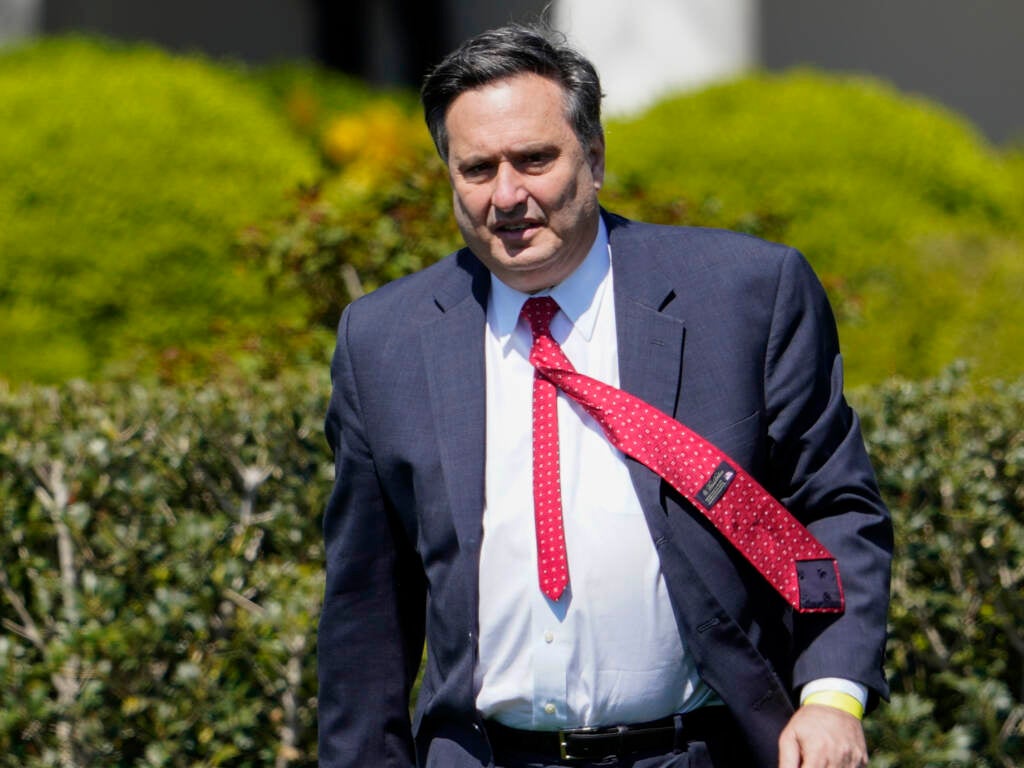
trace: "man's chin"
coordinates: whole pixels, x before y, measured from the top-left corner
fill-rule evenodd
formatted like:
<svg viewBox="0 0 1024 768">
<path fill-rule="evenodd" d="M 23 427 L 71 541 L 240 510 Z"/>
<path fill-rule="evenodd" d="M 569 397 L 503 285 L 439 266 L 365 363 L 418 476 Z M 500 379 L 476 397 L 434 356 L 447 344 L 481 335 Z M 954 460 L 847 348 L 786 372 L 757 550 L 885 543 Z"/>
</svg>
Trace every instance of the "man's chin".
<svg viewBox="0 0 1024 768">
<path fill-rule="evenodd" d="M 501 280 L 511 287 L 525 293 L 534 293 L 552 287 L 568 276 L 560 273 L 557 265 L 547 261 L 530 263 L 524 261 L 504 267 L 501 273 L 497 275 Z"/>
<path fill-rule="evenodd" d="M 528 261 L 536 243 L 530 241 L 499 240 L 496 246 L 494 255 L 500 261 L 508 262 L 515 261 Z"/>
</svg>

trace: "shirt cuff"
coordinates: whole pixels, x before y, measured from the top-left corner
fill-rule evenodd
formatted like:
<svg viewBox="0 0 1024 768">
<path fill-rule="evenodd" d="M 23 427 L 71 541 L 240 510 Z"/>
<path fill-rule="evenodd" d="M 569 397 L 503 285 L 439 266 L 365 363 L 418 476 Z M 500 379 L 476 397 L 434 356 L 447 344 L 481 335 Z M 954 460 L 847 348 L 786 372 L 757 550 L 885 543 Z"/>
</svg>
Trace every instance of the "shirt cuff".
<svg viewBox="0 0 1024 768">
<path fill-rule="evenodd" d="M 822 704 L 844 710 L 861 720 L 868 700 L 868 689 L 862 684 L 842 678 L 820 678 L 809 682 L 801 689 L 800 700 L 801 705 L 808 703 Z"/>
</svg>

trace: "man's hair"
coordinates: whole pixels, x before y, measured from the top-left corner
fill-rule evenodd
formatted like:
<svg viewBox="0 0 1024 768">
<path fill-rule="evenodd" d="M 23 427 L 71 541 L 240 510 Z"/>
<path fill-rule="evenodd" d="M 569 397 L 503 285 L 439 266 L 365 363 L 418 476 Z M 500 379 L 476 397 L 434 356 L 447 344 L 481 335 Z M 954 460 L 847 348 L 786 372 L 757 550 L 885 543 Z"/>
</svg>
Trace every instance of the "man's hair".
<svg viewBox="0 0 1024 768">
<path fill-rule="evenodd" d="M 448 107 L 462 93 L 498 80 L 524 74 L 535 74 L 548 78 L 562 87 L 565 100 L 566 117 L 583 147 L 602 134 L 600 115 L 601 89 L 598 75 L 592 63 L 567 44 L 564 36 L 546 27 L 513 24 L 484 32 L 467 40 L 430 71 L 425 78 L 421 91 L 425 119 L 435 145 L 442 158 L 447 162 L 448 142 L 445 120 Z"/>
</svg>

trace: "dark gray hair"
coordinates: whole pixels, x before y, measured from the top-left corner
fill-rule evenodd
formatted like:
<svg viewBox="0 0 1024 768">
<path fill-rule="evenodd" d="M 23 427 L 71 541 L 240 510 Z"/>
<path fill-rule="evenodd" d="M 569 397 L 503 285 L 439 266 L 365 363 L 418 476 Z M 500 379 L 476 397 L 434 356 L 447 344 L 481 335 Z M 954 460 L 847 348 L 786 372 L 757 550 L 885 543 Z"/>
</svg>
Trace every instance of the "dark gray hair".
<svg viewBox="0 0 1024 768">
<path fill-rule="evenodd" d="M 463 92 L 512 76 L 531 73 L 551 79 L 562 87 L 565 96 L 566 116 L 583 147 L 602 135 L 600 116 L 601 89 L 598 75 L 592 63 L 568 45 L 564 36 L 545 27 L 513 24 L 482 33 L 467 40 L 428 73 L 420 90 L 426 123 L 441 158 L 447 161 L 448 141 L 445 120 L 448 107 Z"/>
</svg>

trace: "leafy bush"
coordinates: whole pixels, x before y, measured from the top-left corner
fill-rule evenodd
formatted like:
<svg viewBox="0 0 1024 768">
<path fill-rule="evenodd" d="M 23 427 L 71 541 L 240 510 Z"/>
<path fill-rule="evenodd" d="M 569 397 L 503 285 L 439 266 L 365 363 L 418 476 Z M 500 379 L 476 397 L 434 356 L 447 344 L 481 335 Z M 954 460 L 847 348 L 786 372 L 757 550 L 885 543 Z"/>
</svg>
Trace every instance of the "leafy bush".
<svg viewBox="0 0 1024 768">
<path fill-rule="evenodd" d="M 311 63 L 289 62 L 254 69 L 249 71 L 253 84 L 262 89 L 268 98 L 268 104 L 276 111 L 284 113 L 293 129 L 302 134 L 315 139 L 323 130 L 333 115 L 357 110 L 376 95 L 376 90 L 361 80 L 323 68 Z"/>
<path fill-rule="evenodd" d="M 58 765 L 62 749 L 88 766 L 315 766 L 315 627 L 322 591 L 320 516 L 332 483 L 332 467 L 320 430 L 328 382 L 306 377 L 245 388 L 229 385 L 181 389 L 74 385 L 0 392 L 0 747 L 0 767 L 35 768 Z M 906 768 L 1020 765 L 1024 757 L 1024 378 L 1009 384 L 968 385 L 962 370 L 921 384 L 895 383 L 855 393 L 866 435 L 897 529 L 889 665 L 894 697 L 867 720 L 874 765 Z"/>
<path fill-rule="evenodd" d="M 798 71 L 778 76 L 757 76 L 664 101 L 636 119 L 615 121 L 608 127 L 608 204 L 630 214 L 654 220 L 734 228 L 788 243 L 806 252 L 828 289 L 839 316 L 851 382 L 878 382 L 893 374 L 916 378 L 936 374 L 956 358 L 975 359 L 977 374 L 1015 375 L 1024 369 L 1024 317 L 1020 309 L 1024 286 L 1020 255 L 1024 242 L 1024 185 L 1012 162 L 988 146 L 966 122 L 931 103 L 902 95 L 876 81 Z"/>
<path fill-rule="evenodd" d="M 0 392 L 0 733 L 0 766 L 27 768 L 62 765 L 61 754 L 87 766 L 315 766 L 315 626 L 323 588 L 320 514 L 331 484 L 332 467 L 321 432 L 325 382 L 303 380 L 251 390 L 228 386 L 185 390 L 69 385 L 59 390 L 26 389 L 20 393 Z"/>
<path fill-rule="evenodd" d="M 415 93 L 402 89 L 382 90 L 356 78 L 310 63 L 290 62 L 250 70 L 251 80 L 269 96 L 269 104 L 277 111 L 285 114 L 293 130 L 308 139 L 316 150 L 330 160 L 330 152 L 325 147 L 324 137 L 331 132 L 333 124 L 370 108 L 371 112 L 382 105 L 407 115 L 415 114 L 419 108 Z"/>
<path fill-rule="evenodd" d="M 463 244 L 451 212 L 451 194 L 444 166 L 436 155 L 421 119 L 379 100 L 327 123 L 323 137 L 323 150 L 339 169 L 316 188 L 299 190 L 293 209 L 283 218 L 247 229 L 241 240 L 242 252 L 258 270 L 268 272 L 274 293 L 305 295 L 309 301 L 309 323 L 333 331 L 346 303 L 381 285 L 427 266 Z"/>
<path fill-rule="evenodd" d="M 226 357 L 236 362 L 263 355 L 266 347 L 289 347 L 296 333 L 303 338 L 301 296 L 270 304 L 261 277 L 234 260 L 231 252 L 240 226 L 284 211 L 286 193 L 315 175 L 316 159 L 244 73 L 195 58 L 172 56 L 151 48 L 122 46 L 72 38 L 48 40 L 0 54 L 0 317 L 1 376 L 13 380 L 59 381 L 73 375 L 94 377 L 140 372 L 178 376 L 180 367 L 202 373 Z"/>
<path fill-rule="evenodd" d="M 877 765 L 910 768 L 943 765 L 968 765 L 976 768 L 1019 765 L 1024 761 L 1024 426 L 1024 380 L 967 386 L 965 371 L 958 367 L 938 379 L 920 384 L 890 383 L 858 397 L 865 433 L 883 492 L 893 511 L 898 548 L 894 564 L 889 667 L 894 701 L 869 722 L 872 739 L 884 757 Z"/>
</svg>

